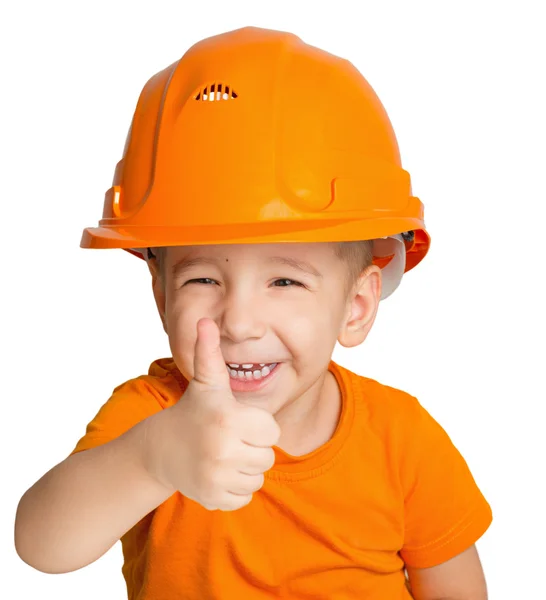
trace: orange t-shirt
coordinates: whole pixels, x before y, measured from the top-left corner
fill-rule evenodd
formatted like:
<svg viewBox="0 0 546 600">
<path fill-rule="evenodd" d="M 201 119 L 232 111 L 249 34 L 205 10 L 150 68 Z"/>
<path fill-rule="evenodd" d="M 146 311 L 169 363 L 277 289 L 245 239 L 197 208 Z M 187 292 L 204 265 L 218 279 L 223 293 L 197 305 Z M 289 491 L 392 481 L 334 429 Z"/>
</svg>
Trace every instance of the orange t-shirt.
<svg viewBox="0 0 546 600">
<path fill-rule="evenodd" d="M 124 558 L 122 571 L 127 584 L 129 600 L 268 599 L 275 597 L 325 599 L 410 600 L 403 566 L 426 567 L 442 563 L 471 546 L 486 531 L 492 520 L 491 509 L 475 482 L 467 464 L 439 424 L 411 395 L 354 373 L 331 361 L 329 368 L 339 382 L 342 398 L 340 421 L 332 438 L 326 444 L 303 456 L 294 457 L 275 446 L 276 464 L 265 475 L 265 483 L 247 506 L 235 511 L 209 511 L 177 492 L 128 531 L 121 539 Z M 148 374 L 121 384 L 92 421 L 73 453 L 94 447 L 114 439 L 141 420 L 177 402 L 188 385 L 171 358 L 153 362 Z"/>
</svg>

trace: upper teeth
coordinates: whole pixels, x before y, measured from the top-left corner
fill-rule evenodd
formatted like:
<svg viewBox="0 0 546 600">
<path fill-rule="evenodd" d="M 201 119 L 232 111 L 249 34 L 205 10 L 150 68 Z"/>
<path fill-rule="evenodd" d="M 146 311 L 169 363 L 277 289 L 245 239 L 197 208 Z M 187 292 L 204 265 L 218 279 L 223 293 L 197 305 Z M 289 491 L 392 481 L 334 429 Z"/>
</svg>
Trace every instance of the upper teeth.
<svg viewBox="0 0 546 600">
<path fill-rule="evenodd" d="M 247 380 L 252 379 L 259 379 L 262 377 L 266 377 L 275 367 L 277 363 L 273 363 L 266 365 L 266 363 L 259 363 L 260 368 L 254 367 L 254 363 L 245 363 L 241 365 L 237 363 L 228 363 L 226 365 L 231 377 L 238 379 L 243 379 Z"/>
</svg>

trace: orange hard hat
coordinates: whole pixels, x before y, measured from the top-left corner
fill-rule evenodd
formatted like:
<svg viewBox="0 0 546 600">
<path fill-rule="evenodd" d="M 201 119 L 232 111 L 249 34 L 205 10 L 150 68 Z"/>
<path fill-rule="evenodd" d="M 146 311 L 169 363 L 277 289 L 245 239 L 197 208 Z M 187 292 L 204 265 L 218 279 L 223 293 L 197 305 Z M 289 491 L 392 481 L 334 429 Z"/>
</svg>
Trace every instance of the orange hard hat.
<svg viewBox="0 0 546 600">
<path fill-rule="evenodd" d="M 424 210 L 419 198 L 412 196 L 410 174 L 401 167 L 399 148 L 389 117 L 370 84 L 350 62 L 307 44 L 291 33 L 248 27 L 204 39 L 190 48 L 181 59 L 152 77 L 141 90 L 121 160 L 116 167 L 112 187 L 106 192 L 103 214 L 98 227 L 84 229 L 80 246 L 87 248 L 122 248 L 140 257 L 143 249 L 160 246 L 373 240 L 394 241 L 402 244 L 404 258 L 399 277 L 420 262 L 429 249 L 430 238 L 424 227 Z M 384 269 L 396 254 L 387 243 L 373 261 Z"/>
</svg>

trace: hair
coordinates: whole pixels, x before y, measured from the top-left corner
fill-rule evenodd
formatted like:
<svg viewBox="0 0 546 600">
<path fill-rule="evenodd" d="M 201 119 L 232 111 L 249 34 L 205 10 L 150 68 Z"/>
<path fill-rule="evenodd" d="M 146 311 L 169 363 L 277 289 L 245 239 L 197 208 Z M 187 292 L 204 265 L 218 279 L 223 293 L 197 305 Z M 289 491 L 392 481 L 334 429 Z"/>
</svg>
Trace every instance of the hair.
<svg viewBox="0 0 546 600">
<path fill-rule="evenodd" d="M 335 254 L 341 261 L 346 263 L 348 270 L 346 292 L 347 294 L 363 271 L 373 264 L 373 240 L 359 240 L 357 241 L 347 241 L 335 243 Z M 165 281 L 165 265 L 166 251 L 167 247 L 156 247 L 152 249 L 148 249 L 148 258 L 155 256 L 159 272 L 163 285 Z"/>
<path fill-rule="evenodd" d="M 348 268 L 348 273 L 346 291 L 347 294 L 356 282 L 363 271 L 373 264 L 373 240 L 357 240 L 359 241 L 337 242 L 335 246 L 335 254 L 341 261 L 345 262 Z"/>
<path fill-rule="evenodd" d="M 158 270 L 162 279 L 164 280 L 165 270 L 165 265 L 166 251 L 167 247 L 155 247 L 148 249 L 148 258 L 151 258 L 150 252 L 152 252 L 156 259 Z"/>
</svg>

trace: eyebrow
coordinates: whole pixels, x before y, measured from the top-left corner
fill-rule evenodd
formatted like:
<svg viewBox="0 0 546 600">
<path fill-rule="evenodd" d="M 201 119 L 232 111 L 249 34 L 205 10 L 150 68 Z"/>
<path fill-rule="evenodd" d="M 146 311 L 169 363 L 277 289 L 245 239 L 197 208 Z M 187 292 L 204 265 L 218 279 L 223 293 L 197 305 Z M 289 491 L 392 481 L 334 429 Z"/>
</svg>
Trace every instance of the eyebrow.
<svg viewBox="0 0 546 600">
<path fill-rule="evenodd" d="M 216 265 L 216 262 L 214 259 L 203 257 L 197 257 L 195 258 L 183 258 L 177 261 L 173 266 L 171 272 L 173 277 L 181 274 L 195 265 L 206 264 Z"/>
<path fill-rule="evenodd" d="M 323 275 L 311 264 L 305 261 L 299 260 L 289 257 L 278 256 L 268 257 L 267 262 L 281 264 L 289 266 L 295 269 L 312 275 L 319 278 L 323 278 Z M 195 265 L 209 264 L 214 265 L 218 264 L 216 259 L 204 257 L 198 257 L 194 258 L 182 258 L 173 265 L 172 270 L 172 277 L 178 276 Z"/>
<path fill-rule="evenodd" d="M 305 261 L 299 260 L 289 257 L 277 256 L 268 258 L 268 262 L 275 262 L 280 264 L 284 264 L 292 267 L 298 270 L 308 273 L 317 277 L 322 278 L 323 276 L 314 266 L 309 263 Z"/>
</svg>

